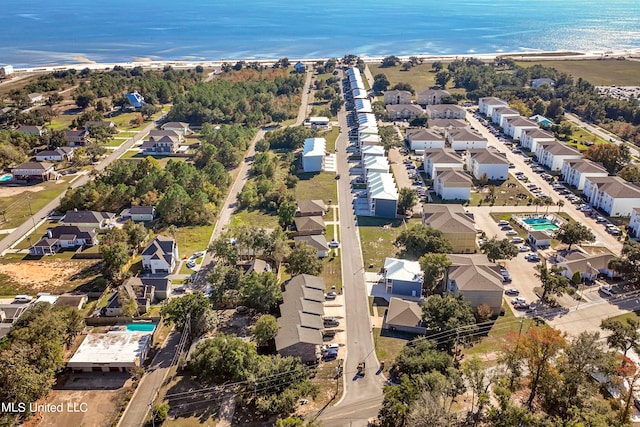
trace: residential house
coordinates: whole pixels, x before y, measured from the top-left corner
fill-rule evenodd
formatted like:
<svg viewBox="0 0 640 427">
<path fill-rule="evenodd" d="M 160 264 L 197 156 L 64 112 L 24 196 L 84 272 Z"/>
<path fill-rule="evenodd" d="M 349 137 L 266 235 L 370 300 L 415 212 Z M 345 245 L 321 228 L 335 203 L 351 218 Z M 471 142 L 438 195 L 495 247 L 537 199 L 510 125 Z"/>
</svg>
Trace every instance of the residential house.
<svg viewBox="0 0 640 427">
<path fill-rule="evenodd" d="M 518 116 L 514 117 L 507 117 L 502 121 L 502 125 L 504 133 L 509 136 L 515 140 L 519 140 L 521 136 L 523 131 L 527 129 L 540 129 L 537 123 L 528 119 Z"/>
<path fill-rule="evenodd" d="M 24 125 L 20 125 L 16 130 L 20 133 L 26 135 L 32 135 L 40 137 L 42 136 L 47 132 L 47 128 L 46 128 L 42 126 Z"/>
<path fill-rule="evenodd" d="M 190 129 L 189 130 L 189 125 L 188 123 L 180 122 L 167 122 L 161 126 L 161 129 L 167 131 L 175 131 L 183 135 L 187 135 Z"/>
<path fill-rule="evenodd" d="M 413 104 L 390 104 L 385 106 L 388 115 L 390 120 L 402 120 L 411 119 L 415 117 L 423 115 L 426 112 L 419 105 Z"/>
<path fill-rule="evenodd" d="M 542 142 L 538 143 L 535 154 L 539 163 L 553 171 L 561 171 L 564 162 L 568 160 L 582 159 L 582 154 L 576 149 L 558 141 L 552 141 L 550 142 Z"/>
<path fill-rule="evenodd" d="M 149 140 L 154 141 L 161 139 L 164 137 L 170 137 L 177 138 L 179 143 L 183 142 L 185 138 L 184 134 L 178 131 L 174 130 L 153 130 L 148 133 Z"/>
<path fill-rule="evenodd" d="M 438 170 L 435 177 L 433 187 L 437 195 L 444 200 L 469 200 L 472 183 L 471 177 L 466 173 L 461 170 L 451 168 Z"/>
<path fill-rule="evenodd" d="M 306 71 L 306 66 L 303 62 L 299 61 L 294 65 L 294 69 L 296 73 L 305 73 Z"/>
<path fill-rule="evenodd" d="M 143 271 L 153 274 L 171 274 L 175 269 L 179 258 L 177 242 L 171 238 L 159 235 L 154 238 L 142 252 L 142 265 Z"/>
<path fill-rule="evenodd" d="M 446 239 L 452 244 L 454 253 L 474 253 L 476 250 L 476 234 L 475 223 L 473 214 L 465 211 L 462 205 L 456 204 L 423 204 L 422 219 L 422 224 L 441 231 Z"/>
<path fill-rule="evenodd" d="M 115 224 L 116 214 L 108 212 L 86 211 L 72 210 L 74 211 L 67 211 L 61 221 L 64 225 L 98 229 L 105 229 Z"/>
<path fill-rule="evenodd" d="M 529 230 L 527 240 L 531 246 L 540 249 L 550 248 L 551 244 L 552 237 L 544 231 L 540 230 Z"/>
<path fill-rule="evenodd" d="M 365 90 L 365 87 L 363 82 L 361 78 L 357 79 L 350 80 L 350 88 L 352 91 L 355 90 Z"/>
<path fill-rule="evenodd" d="M 452 150 L 443 148 L 436 148 L 434 149 L 427 149 L 424 151 L 423 162 L 423 167 L 425 172 L 430 178 L 434 178 L 438 170 L 445 169 L 463 169 L 464 165 L 461 157 Z"/>
<path fill-rule="evenodd" d="M 520 145 L 527 150 L 534 153 L 536 152 L 537 146 L 540 142 L 552 142 L 556 140 L 554 134 L 542 129 L 539 128 L 535 129 L 526 129 L 522 131 L 520 138 Z"/>
<path fill-rule="evenodd" d="M 389 301 L 389 305 L 386 311 L 382 327 L 384 329 L 422 335 L 426 334 L 427 329 L 422 319 L 422 309 L 419 302 L 393 297 Z"/>
<path fill-rule="evenodd" d="M 368 99 L 368 95 L 366 90 L 357 88 L 353 90 L 352 89 L 351 96 L 354 100 L 357 99 Z"/>
<path fill-rule="evenodd" d="M 323 342 L 322 335 L 324 310 L 323 305 L 325 284 L 321 277 L 306 275 L 297 275 L 286 282 L 283 294 L 283 301 L 280 305 L 280 316 L 277 321 L 280 327 L 275 339 L 276 349 L 280 355 L 287 356 L 300 357 L 303 363 L 316 363 L 321 357 L 320 346 Z"/>
<path fill-rule="evenodd" d="M 138 109 L 145 105 L 144 97 L 136 91 L 134 91 L 134 92 L 126 94 L 125 95 L 130 104 L 134 109 Z"/>
<path fill-rule="evenodd" d="M 373 156 L 367 155 L 362 157 L 362 164 L 366 176 L 370 172 L 388 173 L 390 170 L 390 165 L 387 157 L 383 156 Z"/>
<path fill-rule="evenodd" d="M 487 147 L 487 139 L 475 131 L 474 131 L 469 128 L 452 128 L 445 131 L 446 138 L 453 150 L 460 151 L 472 149 L 485 148 Z"/>
<path fill-rule="evenodd" d="M 330 249 L 324 235 L 320 234 L 318 235 L 302 236 L 298 236 L 294 237 L 295 246 L 303 242 L 308 244 L 316 250 L 319 258 L 324 258 L 328 256 Z"/>
<path fill-rule="evenodd" d="M 607 177 L 609 172 L 600 164 L 584 158 L 580 158 L 576 159 L 564 160 L 561 171 L 562 176 L 565 182 L 579 190 L 583 190 L 585 183 L 586 177 Z"/>
<path fill-rule="evenodd" d="M 49 239 L 57 239 L 60 247 L 63 248 L 76 248 L 80 246 L 93 246 L 98 244 L 97 233 L 94 228 L 62 225 L 47 230 L 46 234 Z"/>
<path fill-rule="evenodd" d="M 320 116 L 311 116 L 308 120 L 308 125 L 313 129 L 329 129 L 330 127 L 330 120 L 328 117 Z"/>
<path fill-rule="evenodd" d="M 411 104 L 412 100 L 412 96 L 411 92 L 404 90 L 390 90 L 384 92 L 384 101 L 385 105 L 394 104 L 392 105 L 401 104 Z"/>
<path fill-rule="evenodd" d="M 296 231 L 296 236 L 305 236 L 322 234 L 326 231 L 326 227 L 324 221 L 322 217 L 316 216 L 306 216 L 302 217 L 295 217 L 294 224 Z"/>
<path fill-rule="evenodd" d="M 614 217 L 629 217 L 635 207 L 640 206 L 640 186 L 626 181 L 616 176 L 608 176 L 606 177 L 586 177 L 583 193 L 588 199 L 589 203 L 594 207 L 602 209 L 608 215 Z"/>
<path fill-rule="evenodd" d="M 417 104 L 422 105 L 432 105 L 441 104 L 443 99 L 450 98 L 451 94 L 445 90 L 435 89 L 427 89 L 417 93 Z"/>
<path fill-rule="evenodd" d="M 487 116 L 492 116 L 494 109 L 502 107 L 508 107 L 508 102 L 498 98 L 492 97 L 482 97 L 484 98 L 479 98 L 478 103 L 478 111 L 483 114 Z"/>
<path fill-rule="evenodd" d="M 630 232 L 632 236 L 636 238 L 636 239 L 640 237 L 640 207 L 636 207 L 632 209 L 630 218 L 629 227 Z"/>
<path fill-rule="evenodd" d="M 31 93 L 27 95 L 30 105 L 34 106 L 38 105 L 42 105 L 44 104 L 46 100 L 43 94 L 39 93 Z"/>
<path fill-rule="evenodd" d="M 179 137 L 166 135 L 168 136 L 156 137 L 145 142 L 139 147 L 144 151 L 149 153 L 162 154 L 172 154 L 176 153 L 179 149 L 180 145 L 180 141 Z"/>
<path fill-rule="evenodd" d="M 73 130 L 65 131 L 65 139 L 73 146 L 82 146 L 89 142 L 90 136 L 90 132 L 84 128 L 79 130 Z"/>
<path fill-rule="evenodd" d="M 304 217 L 305 216 L 319 216 L 321 217 L 325 215 L 328 209 L 326 205 L 323 200 L 302 200 L 297 202 L 296 216 Z"/>
<path fill-rule="evenodd" d="M 371 113 L 373 112 L 371 103 L 369 99 L 355 99 L 354 102 L 354 108 L 357 114 L 358 113 Z"/>
<path fill-rule="evenodd" d="M 470 303 L 475 310 L 481 303 L 489 306 L 494 314 L 499 314 L 502 308 L 503 289 L 504 291 L 503 278 L 499 266 L 489 261 L 486 255 L 482 254 L 466 255 L 456 255 L 450 254 L 448 256 L 452 263 L 448 269 L 444 281 L 446 291 L 456 294 L 462 293 L 464 300 Z"/>
<path fill-rule="evenodd" d="M 119 214 L 123 221 L 131 220 L 135 222 L 149 222 L 154 220 L 156 211 L 154 206 L 134 206 L 125 209 Z"/>
<path fill-rule="evenodd" d="M 503 181 L 508 178 L 509 161 L 504 153 L 502 153 L 494 149 L 475 149 L 467 151 L 466 160 L 467 169 L 477 180 L 484 176 L 489 180 L 493 181 L 498 180 Z"/>
<path fill-rule="evenodd" d="M 451 104 L 437 104 L 435 105 L 427 105 L 425 112 L 429 119 L 455 119 L 464 120 L 466 117 L 466 110 L 462 107 L 457 105 Z"/>
<path fill-rule="evenodd" d="M 421 153 L 428 149 L 443 149 L 445 146 L 445 139 L 443 134 L 434 130 L 421 128 L 411 128 L 406 130 L 406 139 L 409 144 L 411 150 L 417 153 Z"/>
<path fill-rule="evenodd" d="M 35 256 L 39 256 L 52 255 L 58 252 L 60 245 L 58 239 L 54 239 L 46 237 L 44 237 L 34 244 L 29 250 L 29 254 Z"/>
<path fill-rule="evenodd" d="M 419 262 L 387 257 L 385 260 L 383 270 L 383 278 L 386 288 L 386 292 L 390 294 L 417 297 L 421 297 L 424 278 Z"/>
<path fill-rule="evenodd" d="M 507 107 L 500 107 L 494 109 L 491 116 L 491 122 L 503 128 L 504 121 L 508 118 L 515 117 L 519 117 L 520 115 L 518 111 L 514 109 Z"/>
<path fill-rule="evenodd" d="M 59 147 L 53 150 L 45 150 L 41 151 L 36 154 L 36 161 L 41 162 L 53 161 L 57 162 L 64 161 L 70 161 L 73 159 L 73 155 L 74 147 Z"/>
<path fill-rule="evenodd" d="M 376 133 L 377 134 L 367 133 L 359 133 L 358 141 L 360 149 L 366 146 L 377 146 L 381 144 L 381 140 L 380 136 Z"/>
<path fill-rule="evenodd" d="M 74 372 L 129 372 L 134 368 L 142 367 L 148 355 L 153 339 L 153 332 L 135 332 L 115 330 L 104 333 L 90 333 L 85 336 L 81 344 L 67 363 L 66 367 Z"/>
<path fill-rule="evenodd" d="M 304 172 L 318 172 L 324 170 L 324 165 L 326 153 L 326 140 L 323 138 L 309 138 L 304 141 L 302 156 L 302 165 Z"/>
<path fill-rule="evenodd" d="M 543 85 L 547 85 L 550 87 L 554 87 L 556 82 L 552 79 L 548 78 L 536 78 L 531 81 L 531 87 L 533 88 L 537 88 Z"/>
<path fill-rule="evenodd" d="M 81 310 L 88 301 L 88 296 L 85 294 L 74 295 L 72 294 L 64 294 L 59 296 L 58 297 L 53 305 L 56 307 L 69 307 Z"/>
<path fill-rule="evenodd" d="M 436 130 L 443 131 L 447 129 L 460 128 L 464 128 L 468 126 L 468 124 L 465 120 L 455 119 L 430 119 L 428 123 L 429 128 Z"/>
<path fill-rule="evenodd" d="M 102 315 L 109 317 L 123 316 L 123 303 L 126 307 L 126 301 L 134 299 L 137 303 L 137 314 L 143 314 L 149 311 L 151 303 L 155 297 L 155 289 L 152 285 L 144 284 L 140 278 L 136 277 L 131 277 L 126 280 L 111 296 L 108 301 L 106 307 L 102 309 Z"/>
<path fill-rule="evenodd" d="M 262 274 L 267 272 L 271 272 L 272 270 L 271 266 L 268 261 L 261 259 L 257 258 L 253 258 L 248 265 L 248 268 L 246 272 L 248 274 L 254 273 L 258 274 Z"/>
<path fill-rule="evenodd" d="M 46 162 L 25 162 L 12 169 L 12 173 L 15 179 L 29 181 L 35 179 L 45 181 L 58 178 L 58 174 L 54 170 L 54 165 Z"/>
<path fill-rule="evenodd" d="M 563 270 L 562 274 L 570 280 L 576 272 L 580 272 L 582 279 L 592 281 L 596 279 L 599 274 L 604 275 L 610 278 L 615 277 L 616 273 L 611 269 L 609 269 L 609 262 L 616 257 L 611 253 L 604 253 L 596 255 L 589 255 L 580 251 L 572 251 L 564 256 L 558 256 L 558 266 Z"/>
<path fill-rule="evenodd" d="M 360 152 L 363 160 L 365 159 L 363 158 L 367 156 L 374 157 L 386 157 L 384 147 L 383 147 L 379 145 L 367 145 L 362 147 Z"/>
<path fill-rule="evenodd" d="M 4 338 L 10 331 L 16 321 L 28 310 L 32 307 L 32 302 L 24 303 L 14 303 L 8 304 L 0 304 L 0 339 Z"/>
<path fill-rule="evenodd" d="M 115 128 L 115 123 L 111 121 L 88 121 L 84 123 L 84 127 L 87 131 L 88 130 L 92 128 Z"/>
<path fill-rule="evenodd" d="M 395 218 L 397 214 L 397 209 L 399 195 L 392 173 L 370 172 L 366 177 L 367 193 L 370 216 L 389 218 Z"/>
</svg>

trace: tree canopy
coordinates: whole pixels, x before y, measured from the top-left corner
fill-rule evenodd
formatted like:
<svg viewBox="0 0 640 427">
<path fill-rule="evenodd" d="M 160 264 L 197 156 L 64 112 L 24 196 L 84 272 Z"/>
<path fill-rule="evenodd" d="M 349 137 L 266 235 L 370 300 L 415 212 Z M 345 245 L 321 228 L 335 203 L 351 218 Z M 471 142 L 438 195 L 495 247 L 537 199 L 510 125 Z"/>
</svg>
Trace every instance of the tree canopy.
<svg viewBox="0 0 640 427">
<path fill-rule="evenodd" d="M 488 259 L 492 262 L 501 259 L 511 259 L 517 256 L 519 252 L 518 249 L 508 238 L 500 239 L 493 237 L 482 244 L 480 248 L 482 252 L 486 254 Z"/>
<path fill-rule="evenodd" d="M 401 253 L 403 257 L 417 260 L 423 255 L 427 253 L 452 253 L 453 247 L 441 231 L 421 224 L 416 224 L 409 228 L 402 231 L 395 241 L 395 245 L 401 248 Z"/>
<path fill-rule="evenodd" d="M 591 230 L 586 226 L 578 222 L 565 222 L 557 229 L 555 237 L 561 242 L 569 245 L 567 250 L 571 250 L 571 246 L 574 244 L 578 244 L 588 242 L 593 242 L 595 239 Z"/>
</svg>

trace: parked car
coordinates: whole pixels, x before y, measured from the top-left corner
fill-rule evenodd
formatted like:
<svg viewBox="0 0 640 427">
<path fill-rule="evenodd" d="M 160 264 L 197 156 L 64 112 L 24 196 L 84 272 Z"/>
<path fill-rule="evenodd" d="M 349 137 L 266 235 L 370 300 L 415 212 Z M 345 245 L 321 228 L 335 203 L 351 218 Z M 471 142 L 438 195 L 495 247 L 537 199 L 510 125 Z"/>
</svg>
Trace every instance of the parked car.
<svg viewBox="0 0 640 427">
<path fill-rule="evenodd" d="M 605 285 L 603 285 L 599 287 L 599 292 L 603 293 L 605 295 L 609 296 L 613 296 L 613 290 L 611 286 Z"/>
<path fill-rule="evenodd" d="M 519 252 L 529 252 L 530 250 L 529 246 L 525 245 L 523 245 L 519 247 Z"/>
<path fill-rule="evenodd" d="M 524 242 L 524 239 L 522 237 L 516 236 L 518 237 L 513 237 L 511 241 L 514 244 L 519 244 Z"/>
<path fill-rule="evenodd" d="M 335 240 L 331 240 L 328 244 L 329 248 L 338 248 L 340 244 L 339 242 Z"/>
<path fill-rule="evenodd" d="M 323 352 L 331 350 L 338 350 L 339 348 L 339 344 L 338 344 L 332 343 L 334 344 L 327 344 L 322 346 L 322 350 Z"/>
<path fill-rule="evenodd" d="M 329 300 L 333 300 L 337 297 L 337 293 L 335 292 L 329 292 L 324 294 L 325 299 Z"/>
<path fill-rule="evenodd" d="M 536 254 L 534 253 L 530 253 L 525 256 L 525 258 L 530 262 L 538 262 L 540 261 L 540 257 Z"/>
<path fill-rule="evenodd" d="M 596 218 L 596 222 L 599 223 L 604 223 L 608 222 L 606 218 L 601 216 L 597 216 Z"/>
<path fill-rule="evenodd" d="M 501 226 L 501 230 L 504 231 L 514 230 L 512 226 L 507 224 L 508 225 L 505 225 Z"/>
<path fill-rule="evenodd" d="M 513 297 L 511 301 L 512 305 L 520 303 L 526 303 L 526 299 L 523 297 L 515 297 L 514 299 Z"/>
<path fill-rule="evenodd" d="M 508 232 L 507 230 L 505 234 L 508 236 L 514 236 L 518 234 L 515 230 L 509 230 Z"/>
<path fill-rule="evenodd" d="M 505 294 L 511 296 L 515 296 L 519 295 L 519 290 L 514 288 L 510 288 L 506 290 L 505 289 Z"/>
<path fill-rule="evenodd" d="M 190 259 L 187 263 L 188 264 L 186 264 L 188 268 L 194 268 L 196 266 L 196 262 L 194 260 Z"/>
<path fill-rule="evenodd" d="M 528 303 L 524 302 L 521 302 L 514 304 L 514 308 L 518 309 L 519 310 L 528 310 L 530 309 L 530 305 Z"/>
<path fill-rule="evenodd" d="M 506 220 L 500 220 L 498 223 L 499 226 L 504 226 L 509 225 L 509 222 Z"/>
</svg>

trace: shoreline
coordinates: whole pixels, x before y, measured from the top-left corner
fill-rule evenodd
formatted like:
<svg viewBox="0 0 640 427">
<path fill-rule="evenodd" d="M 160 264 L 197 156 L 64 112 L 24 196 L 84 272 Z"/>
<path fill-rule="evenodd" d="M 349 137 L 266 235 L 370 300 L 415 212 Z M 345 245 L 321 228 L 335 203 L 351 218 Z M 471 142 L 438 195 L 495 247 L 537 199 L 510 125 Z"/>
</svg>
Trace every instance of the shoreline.
<svg viewBox="0 0 640 427">
<path fill-rule="evenodd" d="M 148 58 L 136 58 L 132 61 L 124 62 L 94 62 L 85 57 L 76 56 L 77 63 L 65 63 L 34 67 L 14 68 L 14 74 L 48 72 L 72 69 L 79 70 L 87 69 L 94 70 L 102 70 L 119 66 L 125 68 L 143 67 L 152 69 L 168 66 L 175 68 L 192 68 L 198 66 L 209 68 L 219 67 L 226 63 L 234 64 L 239 61 L 250 63 L 256 62 L 263 65 L 272 65 L 280 58 L 262 59 L 224 59 L 199 61 L 187 60 L 152 60 Z M 640 57 L 640 49 L 629 50 L 596 52 L 563 51 L 517 52 L 471 53 L 455 55 L 423 55 L 419 54 L 398 56 L 403 62 L 409 60 L 410 57 L 417 57 L 426 62 L 439 61 L 452 61 L 456 59 L 475 58 L 486 61 L 492 61 L 498 58 L 509 58 L 520 61 L 565 60 L 628 59 L 626 58 Z M 319 57 L 317 58 L 289 58 L 291 63 L 301 62 L 309 64 L 330 59 L 332 57 Z M 366 63 L 372 63 L 381 62 L 385 56 L 359 56 Z"/>
</svg>

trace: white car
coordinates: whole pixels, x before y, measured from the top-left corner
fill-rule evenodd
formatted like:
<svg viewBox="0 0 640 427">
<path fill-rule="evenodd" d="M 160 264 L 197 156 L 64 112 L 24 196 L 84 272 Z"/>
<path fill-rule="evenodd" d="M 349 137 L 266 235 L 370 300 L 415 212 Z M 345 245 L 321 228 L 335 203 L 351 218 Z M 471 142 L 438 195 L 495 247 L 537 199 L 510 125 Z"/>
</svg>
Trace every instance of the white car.
<svg viewBox="0 0 640 427">
<path fill-rule="evenodd" d="M 193 260 L 189 260 L 186 264 L 188 268 L 194 268 L 196 266 L 196 262 Z"/>
<path fill-rule="evenodd" d="M 599 287 L 599 292 L 600 292 L 608 296 L 613 296 L 613 290 L 610 286 L 606 285 L 603 285 Z"/>
<path fill-rule="evenodd" d="M 526 299 L 522 297 L 514 297 L 516 298 L 512 298 L 511 303 L 514 304 L 522 303 L 526 303 Z"/>
<path fill-rule="evenodd" d="M 337 241 L 333 240 L 328 243 L 329 248 L 338 248 L 340 245 L 341 244 Z"/>
<path fill-rule="evenodd" d="M 530 250 L 529 246 L 525 245 L 523 245 L 519 247 L 519 252 L 525 253 L 523 252 L 529 252 Z"/>
<path fill-rule="evenodd" d="M 516 236 L 518 234 L 517 231 L 513 230 L 508 230 L 505 234 L 508 236 Z"/>
</svg>

